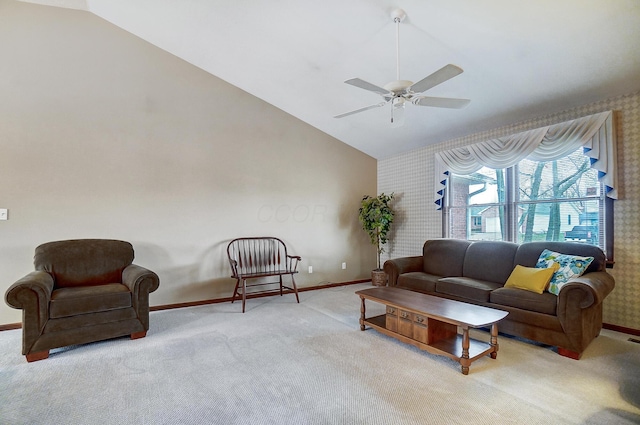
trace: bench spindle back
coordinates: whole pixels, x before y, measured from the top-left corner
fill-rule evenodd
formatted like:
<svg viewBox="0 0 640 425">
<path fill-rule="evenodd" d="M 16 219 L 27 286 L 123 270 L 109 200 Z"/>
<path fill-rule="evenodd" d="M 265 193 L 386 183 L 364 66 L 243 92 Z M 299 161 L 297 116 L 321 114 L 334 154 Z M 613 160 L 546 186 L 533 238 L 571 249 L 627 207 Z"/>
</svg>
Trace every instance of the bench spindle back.
<svg viewBox="0 0 640 425">
<path fill-rule="evenodd" d="M 291 262 L 288 256 L 286 246 L 280 239 L 272 237 L 254 237 L 250 238 L 242 238 L 234 239 L 229 245 L 227 250 L 233 273 L 233 277 L 251 275 L 270 275 L 295 271 L 291 267 Z"/>
</svg>

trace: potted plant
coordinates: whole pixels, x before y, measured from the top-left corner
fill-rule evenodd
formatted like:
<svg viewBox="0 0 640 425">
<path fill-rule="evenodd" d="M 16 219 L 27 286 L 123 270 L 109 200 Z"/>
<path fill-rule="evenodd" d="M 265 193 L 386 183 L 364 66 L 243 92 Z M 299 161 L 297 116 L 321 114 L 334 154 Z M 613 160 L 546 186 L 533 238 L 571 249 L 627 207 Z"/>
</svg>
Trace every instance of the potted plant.
<svg viewBox="0 0 640 425">
<path fill-rule="evenodd" d="M 385 286 L 387 278 L 381 267 L 381 255 L 384 251 L 384 245 L 387 244 L 389 231 L 394 219 L 394 209 L 389 205 L 395 194 L 386 195 L 382 193 L 376 197 L 371 197 L 367 195 L 362 198 L 361 205 L 359 209 L 359 220 L 363 228 L 369 236 L 372 244 L 377 247 L 378 262 L 377 263 L 377 269 L 372 270 L 372 284 L 378 286 Z"/>
</svg>

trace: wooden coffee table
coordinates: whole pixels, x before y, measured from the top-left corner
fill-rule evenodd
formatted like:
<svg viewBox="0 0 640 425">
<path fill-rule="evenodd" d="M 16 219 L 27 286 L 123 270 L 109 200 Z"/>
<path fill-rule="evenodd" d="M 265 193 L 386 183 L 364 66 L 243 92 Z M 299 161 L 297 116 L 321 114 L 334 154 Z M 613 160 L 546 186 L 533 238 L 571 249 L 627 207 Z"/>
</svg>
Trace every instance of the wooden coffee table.
<svg viewBox="0 0 640 425">
<path fill-rule="evenodd" d="M 472 362 L 488 354 L 495 360 L 498 350 L 498 332 L 497 323 L 509 314 L 505 311 L 437 297 L 394 287 L 381 287 L 356 291 L 361 299 L 361 310 L 360 327 L 363 332 L 367 325 L 382 333 L 431 353 L 446 356 L 461 363 L 462 373 L 467 375 Z M 366 299 L 386 305 L 386 314 L 369 318 L 365 317 L 365 303 Z M 491 326 L 490 339 L 489 343 L 469 338 L 469 329 Z M 462 329 L 462 335 L 458 334 L 458 328 Z"/>
</svg>

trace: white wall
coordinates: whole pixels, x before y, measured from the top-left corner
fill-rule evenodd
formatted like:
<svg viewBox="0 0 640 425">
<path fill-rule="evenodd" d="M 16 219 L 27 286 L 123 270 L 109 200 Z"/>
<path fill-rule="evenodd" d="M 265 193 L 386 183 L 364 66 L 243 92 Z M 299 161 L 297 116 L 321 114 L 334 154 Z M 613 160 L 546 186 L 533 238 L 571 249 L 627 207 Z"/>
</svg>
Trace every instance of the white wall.
<svg viewBox="0 0 640 425">
<path fill-rule="evenodd" d="M 357 210 L 363 194 L 376 194 L 376 161 L 254 97 L 88 13 L 10 1 L 0 0 L 0 208 L 9 208 L 9 221 L 0 221 L 0 289 L 3 293 L 12 283 L 33 269 L 33 248 L 46 241 L 77 238 L 115 238 L 133 242 L 136 252 L 136 262 L 160 274 L 160 289 L 151 295 L 152 306 L 230 296 L 233 287 L 224 250 L 229 239 L 240 236 L 271 235 L 284 239 L 292 253 L 303 256 L 299 287 L 368 278 L 376 262 L 375 251 L 357 222 Z M 0 302 L 0 325 L 19 322 L 21 313 Z M 307 274 L 307 265 L 314 265 L 314 274 Z M 348 270 L 340 269 L 345 260 Z"/>
</svg>

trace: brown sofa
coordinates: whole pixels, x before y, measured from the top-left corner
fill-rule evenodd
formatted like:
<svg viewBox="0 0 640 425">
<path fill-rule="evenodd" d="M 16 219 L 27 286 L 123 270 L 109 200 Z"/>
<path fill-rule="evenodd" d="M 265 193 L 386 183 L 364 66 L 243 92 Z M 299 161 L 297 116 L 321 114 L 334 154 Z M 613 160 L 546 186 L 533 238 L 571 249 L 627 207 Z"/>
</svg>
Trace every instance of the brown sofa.
<svg viewBox="0 0 640 425">
<path fill-rule="evenodd" d="M 389 277 L 389 285 L 437 296 L 509 311 L 508 317 L 499 323 L 500 332 L 521 337 L 557 347 L 559 354 L 576 359 L 580 358 L 584 350 L 599 333 L 602 327 L 603 299 L 614 289 L 614 279 L 606 270 L 606 256 L 600 248 L 586 244 L 567 242 L 533 242 L 521 244 L 499 241 L 472 241 L 453 239 L 436 239 L 426 241 L 423 247 L 423 255 L 393 259 L 385 262 L 384 269 Z M 572 279 L 555 295 L 545 291 L 541 294 L 525 290 L 504 286 L 515 266 L 534 267 L 543 249 L 574 255 L 595 257 L 593 261 L 582 276 Z"/>
<path fill-rule="evenodd" d="M 22 352 L 29 362 L 47 358 L 50 349 L 76 344 L 80 344 L 128 335 L 133 339 L 144 337 L 149 327 L 149 294 L 159 287 L 159 278 L 154 272 L 133 264 L 134 252 L 131 243 L 115 240 L 85 239 L 50 242 L 36 247 L 34 260 L 35 270 L 13 284 L 6 292 L 5 299 L 9 306 L 23 310 L 22 330 L 23 334 Z"/>
</svg>

